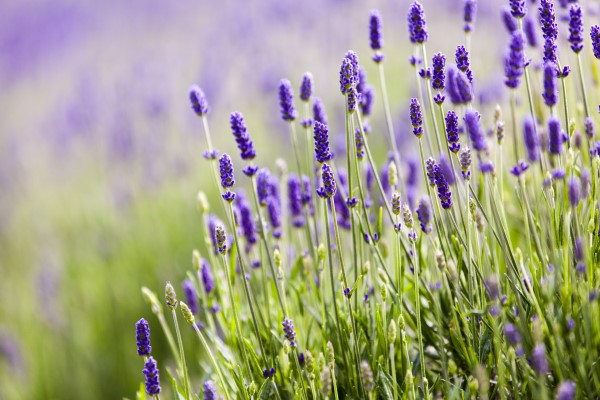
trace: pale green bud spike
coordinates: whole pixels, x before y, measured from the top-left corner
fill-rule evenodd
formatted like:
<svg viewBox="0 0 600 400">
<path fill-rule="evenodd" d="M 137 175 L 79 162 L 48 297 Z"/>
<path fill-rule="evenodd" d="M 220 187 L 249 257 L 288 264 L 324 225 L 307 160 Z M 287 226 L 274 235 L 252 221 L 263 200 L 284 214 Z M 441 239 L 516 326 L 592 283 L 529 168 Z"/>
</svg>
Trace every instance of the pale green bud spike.
<svg viewBox="0 0 600 400">
<path fill-rule="evenodd" d="M 398 173 L 396 165 L 394 161 L 390 161 L 389 165 L 388 166 L 388 182 L 390 187 L 395 188 L 396 188 L 398 181 Z"/>
<path fill-rule="evenodd" d="M 210 210 L 210 205 L 207 198 L 206 194 L 204 192 L 200 191 L 197 196 L 197 204 L 200 214 L 208 213 Z"/>
<path fill-rule="evenodd" d="M 182 314 L 187 321 L 191 324 L 195 324 L 195 318 L 188 306 L 183 302 L 179 303 Z"/>
<path fill-rule="evenodd" d="M 274 261 L 276 267 L 281 267 L 282 263 L 282 258 L 280 253 L 278 249 L 275 249 L 273 253 L 273 257 Z"/>
<path fill-rule="evenodd" d="M 331 367 L 332 366 L 333 366 L 335 362 L 335 358 L 333 344 L 329 341 L 328 340 L 326 348 L 327 350 L 327 360 Z"/>
<path fill-rule="evenodd" d="M 198 271 L 201 269 L 201 258 L 200 253 L 197 249 L 193 250 L 192 259 L 192 263 L 195 270 Z"/>
<path fill-rule="evenodd" d="M 397 333 L 395 320 L 392 319 L 390 322 L 388 330 L 388 342 L 391 344 L 395 342 Z"/>
<path fill-rule="evenodd" d="M 170 282 L 166 282 L 165 293 L 165 297 L 167 306 L 172 310 L 173 310 L 177 307 L 178 303 L 175 290 L 174 289 Z"/>
<path fill-rule="evenodd" d="M 144 300 L 150 305 L 151 309 L 151 310 L 154 314 L 158 314 L 162 313 L 162 306 L 159 301 L 156 295 L 156 294 L 146 287 L 142 287 L 141 289 Z"/>
</svg>

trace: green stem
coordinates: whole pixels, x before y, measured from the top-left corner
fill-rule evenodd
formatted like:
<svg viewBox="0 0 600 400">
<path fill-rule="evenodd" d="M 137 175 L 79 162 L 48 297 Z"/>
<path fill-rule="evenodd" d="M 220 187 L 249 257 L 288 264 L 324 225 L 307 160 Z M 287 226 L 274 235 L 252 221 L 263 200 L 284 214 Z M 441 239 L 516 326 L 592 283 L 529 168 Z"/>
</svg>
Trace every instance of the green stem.
<svg viewBox="0 0 600 400">
<path fill-rule="evenodd" d="M 188 374 L 183 345 L 175 309 L 171 309 L 171 310 L 175 328 L 180 354 L 180 368 L 182 369 L 184 376 L 184 382 L 183 382 L 185 393 L 186 399 L 190 399 L 191 388 L 189 383 L 189 379 Z"/>
<path fill-rule="evenodd" d="M 213 354 L 204 337 L 196 324 L 192 324 L 192 325 L 203 346 L 208 354 L 211 361 L 217 373 L 223 389 L 225 393 L 227 399 L 230 399 L 228 386 L 227 386 L 221 371 L 220 367 L 216 361 Z"/>
</svg>

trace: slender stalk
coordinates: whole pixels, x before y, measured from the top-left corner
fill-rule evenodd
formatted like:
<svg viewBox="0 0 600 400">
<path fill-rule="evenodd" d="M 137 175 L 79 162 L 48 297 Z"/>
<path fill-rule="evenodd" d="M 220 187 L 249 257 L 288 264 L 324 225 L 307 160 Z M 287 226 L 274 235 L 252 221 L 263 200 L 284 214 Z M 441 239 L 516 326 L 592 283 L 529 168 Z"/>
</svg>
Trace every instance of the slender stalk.
<svg viewBox="0 0 600 400">
<path fill-rule="evenodd" d="M 186 400 L 190 398 L 191 389 L 190 385 L 189 380 L 183 345 L 175 309 L 171 310 L 175 328 L 176 334 L 179 347 L 181 368 L 183 372 L 184 376 L 184 380 L 183 384 L 184 386 Z"/>
<path fill-rule="evenodd" d="M 201 332 L 196 323 L 192 324 L 192 325 L 205 350 L 208 354 L 211 361 L 216 371 L 227 399 L 230 399 L 229 393 L 229 389 L 225 381 L 221 370 L 209 346 Z"/>
</svg>

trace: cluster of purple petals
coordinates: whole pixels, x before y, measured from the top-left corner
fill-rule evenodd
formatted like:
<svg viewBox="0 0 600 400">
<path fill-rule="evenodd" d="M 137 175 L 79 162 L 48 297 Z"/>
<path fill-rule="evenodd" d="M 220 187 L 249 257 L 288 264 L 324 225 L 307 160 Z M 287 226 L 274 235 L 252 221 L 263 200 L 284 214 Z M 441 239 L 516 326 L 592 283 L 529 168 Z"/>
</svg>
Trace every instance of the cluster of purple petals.
<svg viewBox="0 0 600 400">
<path fill-rule="evenodd" d="M 568 194 L 569 204 L 574 207 L 578 205 L 581 199 L 581 184 L 578 178 L 573 177 L 568 180 L 567 186 L 568 188 Z"/>
<path fill-rule="evenodd" d="M 447 182 L 445 177 L 439 164 L 436 164 L 433 168 L 434 181 L 437 189 L 438 197 L 440 200 L 441 205 L 443 209 L 448 209 L 452 206 L 452 202 L 451 193 Z"/>
<path fill-rule="evenodd" d="M 188 279 L 183 281 L 182 286 L 186 300 L 186 304 L 187 304 L 192 314 L 197 314 L 199 310 L 198 301 L 198 297 L 194 285 L 192 281 Z"/>
<path fill-rule="evenodd" d="M 295 327 L 294 326 L 293 321 L 287 318 L 286 317 L 282 323 L 284 335 L 286 339 L 290 342 L 290 346 L 291 348 L 295 348 L 297 346 L 295 341 L 296 337 Z"/>
<path fill-rule="evenodd" d="M 301 100 L 306 102 L 309 101 L 312 95 L 313 77 L 311 73 L 307 72 L 303 75 L 300 87 L 300 95 L 299 95 Z"/>
<path fill-rule="evenodd" d="M 288 187 L 288 193 L 289 207 L 290 215 L 292 219 L 292 223 L 294 227 L 304 227 L 305 222 L 302 210 L 303 210 L 302 193 L 302 184 L 299 178 L 296 174 L 290 174 L 287 185 Z"/>
<path fill-rule="evenodd" d="M 302 204 L 306 206 L 307 206 L 309 214 L 312 215 L 314 214 L 314 209 L 312 199 L 312 195 L 311 182 L 309 177 L 303 174 L 302 179 L 303 190 L 302 199 Z"/>
<path fill-rule="evenodd" d="M 538 39 L 537 28 L 536 23 L 533 17 L 528 14 L 523 20 L 523 31 L 525 35 L 528 44 L 532 47 L 538 47 Z"/>
<path fill-rule="evenodd" d="M 151 354 L 152 348 L 150 344 L 150 330 L 148 322 L 142 317 L 136 324 L 136 335 L 137 351 L 138 355 L 143 356 L 147 356 Z"/>
<path fill-rule="evenodd" d="M 353 58 L 346 56 L 342 61 L 340 69 L 340 90 L 342 94 L 348 94 L 352 88 L 353 88 L 357 85 L 359 80 L 358 73 L 357 64 L 353 63 Z"/>
<path fill-rule="evenodd" d="M 562 382 L 558 387 L 556 395 L 556 400 L 574 400 L 576 397 L 576 384 L 572 381 L 568 380 Z"/>
<path fill-rule="evenodd" d="M 413 97 L 410 102 L 410 118 L 413 129 L 413 134 L 418 137 L 422 136 L 423 132 L 422 125 L 423 123 L 421 107 L 417 99 Z"/>
<path fill-rule="evenodd" d="M 509 0 L 509 4 L 512 16 L 515 18 L 524 18 L 527 12 L 527 9 L 525 0 Z"/>
<path fill-rule="evenodd" d="M 455 174 L 450 161 L 446 155 L 444 154 L 440 154 L 438 163 L 443 174 L 446 180 L 449 185 L 453 185 L 456 183 L 456 179 Z"/>
<path fill-rule="evenodd" d="M 524 172 L 528 170 L 529 166 L 529 165 L 526 161 L 521 160 L 510 169 L 510 173 L 515 176 L 517 177 L 521 176 Z"/>
<path fill-rule="evenodd" d="M 415 0 L 409 9 L 408 20 L 409 38 L 412 43 L 417 44 L 422 44 L 428 40 L 428 33 L 426 23 L 424 10 L 422 6 L 419 2 Z"/>
<path fill-rule="evenodd" d="M 360 104 L 361 112 L 363 116 L 369 116 L 371 113 L 374 97 L 374 91 L 372 86 L 366 85 L 364 89 L 360 94 Z"/>
<path fill-rule="evenodd" d="M 267 201 L 272 192 L 272 177 L 270 173 L 267 168 L 263 168 L 258 172 L 257 179 L 257 193 L 259 204 L 263 206 L 267 205 Z"/>
<path fill-rule="evenodd" d="M 280 229 L 282 224 L 281 215 L 281 203 L 279 197 L 270 196 L 267 201 L 267 209 L 268 213 L 269 221 L 273 229 L 273 237 L 278 238 L 281 236 L 281 231 Z"/>
<path fill-rule="evenodd" d="M 583 13 L 580 5 L 575 3 L 576 4 L 571 5 L 569 12 L 569 34 L 568 40 L 571 46 L 570 46 L 573 52 L 578 53 L 583 49 L 583 36 L 584 32 L 583 23 Z"/>
<path fill-rule="evenodd" d="M 461 166 L 462 171 L 462 175 L 465 180 L 469 180 L 471 175 L 470 169 L 471 165 L 471 153 L 470 148 L 466 147 L 461 152 L 459 158 Z"/>
<path fill-rule="evenodd" d="M 236 207 L 239 213 L 240 219 L 239 223 L 241 227 L 242 233 L 245 238 L 247 245 L 246 251 L 249 251 L 253 245 L 257 243 L 258 240 L 253 217 L 252 209 L 248 200 L 243 191 L 239 191 L 235 203 Z"/>
<path fill-rule="evenodd" d="M 225 153 L 219 158 L 219 168 L 220 172 L 221 184 L 223 188 L 230 188 L 235 184 L 233 166 L 230 156 Z"/>
<path fill-rule="evenodd" d="M 223 254 L 227 251 L 227 240 L 226 235 L 224 229 L 222 225 L 220 225 L 215 228 L 215 238 L 216 246 L 218 253 Z"/>
<path fill-rule="evenodd" d="M 459 136 L 458 115 L 453 111 L 449 111 L 445 119 L 446 131 L 447 135 L 448 147 L 451 152 L 456 153 L 460 150 Z"/>
<path fill-rule="evenodd" d="M 208 228 L 213 247 L 213 252 L 215 255 L 218 254 L 218 248 L 216 240 L 216 230 L 217 226 L 222 226 L 223 224 L 221 220 L 217 217 L 216 216 L 211 214 L 208 218 Z"/>
<path fill-rule="evenodd" d="M 586 135 L 589 139 L 593 139 L 595 135 L 594 121 L 591 117 L 587 117 L 584 121 L 584 130 Z"/>
<path fill-rule="evenodd" d="M 194 112 L 199 116 L 203 116 L 209 113 L 209 108 L 207 100 L 204 93 L 201 88 L 194 84 L 190 89 L 189 94 L 191 105 Z"/>
<path fill-rule="evenodd" d="M 458 69 L 464 73 L 465 73 L 471 84 L 473 81 L 472 70 L 471 72 L 470 65 L 469 54 L 465 46 L 460 45 L 456 47 L 455 60 Z"/>
<path fill-rule="evenodd" d="M 432 78 L 431 82 L 433 90 L 444 90 L 445 86 L 445 66 L 446 58 L 444 54 L 440 53 L 436 53 L 433 57 L 432 66 L 433 66 L 432 73 Z"/>
<path fill-rule="evenodd" d="M 560 120 L 555 116 L 549 118 L 548 126 L 549 150 L 550 154 L 556 155 L 562 153 L 562 145 L 564 140 L 563 133 L 561 129 Z"/>
<path fill-rule="evenodd" d="M 593 52 L 595 58 L 600 59 L 600 26 L 596 25 L 595 25 L 591 27 L 590 31 L 590 35 L 592 44 Z"/>
<path fill-rule="evenodd" d="M 431 205 L 428 197 L 424 197 L 420 199 L 416 212 L 420 225 L 422 231 L 427 234 L 432 231 L 431 224 Z"/>
<path fill-rule="evenodd" d="M 369 24 L 369 28 L 370 48 L 376 51 L 379 50 L 383 47 L 382 29 L 383 29 L 382 19 L 380 14 L 378 10 L 372 10 L 370 14 Z"/>
<path fill-rule="evenodd" d="M 334 196 L 337 190 L 335 179 L 331 168 L 328 164 L 324 163 L 322 165 L 322 180 L 323 186 L 317 190 L 317 194 L 322 198 L 328 198 Z"/>
<path fill-rule="evenodd" d="M 524 141 L 528 156 L 529 162 L 535 162 L 539 160 L 541 151 L 540 146 L 540 140 L 535 126 L 535 122 L 531 116 L 527 116 L 524 121 Z"/>
<path fill-rule="evenodd" d="M 204 400 L 217 400 L 218 398 L 216 386 L 214 382 L 210 380 L 204 382 L 202 391 L 204 396 Z"/>
<path fill-rule="evenodd" d="M 201 262 L 201 272 L 200 270 L 201 279 L 204 289 L 207 294 L 213 291 L 215 287 L 213 276 L 209 263 L 206 259 L 202 259 Z M 214 241 L 214 234 L 213 239 Z"/>
<path fill-rule="evenodd" d="M 450 99 L 453 104 L 467 104 L 473 100 L 472 86 L 467 75 L 452 65 L 448 70 L 448 73 L 446 85 L 446 91 Z"/>
<path fill-rule="evenodd" d="M 332 159 L 333 158 L 333 154 L 330 149 L 329 144 L 329 139 L 328 130 L 327 126 L 315 120 L 314 127 L 315 153 L 315 157 L 318 163 L 323 163 Z"/>
<path fill-rule="evenodd" d="M 472 110 L 468 110 L 465 114 L 464 119 L 466 130 L 470 141 L 472 146 L 475 150 L 479 152 L 487 150 L 487 142 L 483 131 L 480 125 L 480 116 L 478 112 Z"/>
<path fill-rule="evenodd" d="M 514 32 L 518 29 L 517 21 L 515 19 L 512 15 L 511 11 L 509 7 L 504 7 L 502 10 L 502 19 L 505 26 L 508 32 L 512 34 Z"/>
<path fill-rule="evenodd" d="M 436 165 L 436 160 L 431 157 L 429 157 L 426 161 L 426 174 L 428 181 L 429 186 L 434 186 L 435 184 L 434 168 Z"/>
<path fill-rule="evenodd" d="M 296 109 L 293 104 L 293 91 L 292 86 L 290 81 L 286 79 L 281 79 L 279 83 L 279 97 L 281 118 L 285 121 L 292 121 L 296 119 L 297 115 Z"/>
<path fill-rule="evenodd" d="M 144 366 L 142 371 L 145 377 L 145 384 L 146 392 L 150 395 L 158 395 L 161 390 L 159 379 L 159 374 L 156 362 L 153 357 L 149 357 Z"/>
<path fill-rule="evenodd" d="M 477 0 L 465 0 L 463 12 L 463 19 L 465 23 L 464 28 L 463 28 L 465 32 L 472 32 L 472 24 L 475 20 L 477 7 Z"/>
<path fill-rule="evenodd" d="M 555 106 L 558 100 L 558 90 L 557 81 L 558 69 L 555 63 L 548 62 L 544 66 L 543 74 L 544 76 L 544 89 L 542 95 L 546 105 L 549 107 Z"/>
<path fill-rule="evenodd" d="M 539 8 L 539 21 L 543 35 L 544 41 L 544 52 L 543 59 L 545 63 L 549 62 L 556 63 L 558 62 L 556 41 L 558 36 L 558 26 L 556 22 L 556 17 L 553 4 L 551 0 L 541 0 Z"/>
<path fill-rule="evenodd" d="M 253 160 L 256 154 L 253 143 L 248 132 L 244 119 L 243 115 L 238 112 L 233 112 L 230 116 L 230 124 L 233 135 L 237 144 L 237 146 L 240 151 L 240 155 L 243 160 Z"/>
<path fill-rule="evenodd" d="M 335 210 L 338 218 L 337 221 L 339 226 L 344 229 L 351 229 L 351 217 L 350 210 L 347 203 L 344 199 L 342 192 L 339 190 L 335 192 L 333 197 Z M 347 175 L 345 169 L 338 169 L 338 181 L 344 192 L 348 192 L 347 183 Z"/>
<path fill-rule="evenodd" d="M 530 362 L 533 369 L 538 375 L 543 375 L 548 373 L 549 369 L 548 361 L 546 357 L 546 350 L 544 344 L 537 344 L 532 351 L 531 358 Z"/>
<path fill-rule="evenodd" d="M 315 122 L 319 122 L 325 125 L 329 124 L 328 123 L 328 119 L 325 111 L 324 106 L 320 98 L 314 98 L 313 103 L 313 118 Z"/>
<path fill-rule="evenodd" d="M 505 74 L 506 78 L 505 83 L 509 88 L 518 88 L 520 81 L 520 77 L 523 75 L 525 63 L 524 48 L 524 40 L 523 35 L 520 31 L 516 31 L 512 34 L 509 53 L 505 61 Z"/>
</svg>

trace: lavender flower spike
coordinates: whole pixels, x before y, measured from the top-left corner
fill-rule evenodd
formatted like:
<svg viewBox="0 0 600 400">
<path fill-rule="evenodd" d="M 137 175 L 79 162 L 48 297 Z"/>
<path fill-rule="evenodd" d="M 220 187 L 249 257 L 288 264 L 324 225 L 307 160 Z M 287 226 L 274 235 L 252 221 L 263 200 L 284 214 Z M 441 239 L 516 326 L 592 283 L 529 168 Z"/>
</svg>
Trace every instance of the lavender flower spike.
<svg viewBox="0 0 600 400">
<path fill-rule="evenodd" d="M 290 174 L 287 184 L 288 188 L 289 209 L 292 220 L 293 226 L 299 228 L 304 226 L 304 220 L 302 211 L 303 207 L 302 198 L 302 184 L 298 176 L 294 174 Z"/>
<path fill-rule="evenodd" d="M 293 91 L 292 86 L 289 80 L 285 79 L 281 79 L 279 83 L 279 96 L 280 108 L 281 116 L 284 121 L 294 121 L 297 116 L 297 113 L 293 104 Z"/>
<path fill-rule="evenodd" d="M 513 16 L 512 17 L 511 11 L 509 7 L 506 7 L 502 9 L 502 18 L 505 26 L 508 32 L 511 34 L 517 30 L 518 28 L 517 23 Z"/>
<path fill-rule="evenodd" d="M 191 105 L 193 110 L 197 115 L 201 117 L 209 113 L 209 107 L 204 93 L 200 87 L 194 84 L 190 89 L 189 94 Z"/>
<path fill-rule="evenodd" d="M 568 38 L 569 43 L 571 44 L 571 48 L 575 53 L 579 53 L 583 48 L 583 34 L 584 30 L 583 25 L 583 13 L 580 5 L 575 3 L 576 4 L 572 4 L 569 10 L 569 29 L 570 35 Z"/>
<path fill-rule="evenodd" d="M 416 213 L 419 221 L 420 225 L 422 231 L 427 234 L 427 233 L 431 232 L 431 216 L 432 214 L 431 209 L 431 205 L 428 197 L 425 196 L 420 199 Z"/>
<path fill-rule="evenodd" d="M 432 60 L 433 67 L 432 78 L 431 82 L 433 90 L 444 90 L 445 86 L 445 66 L 446 58 L 444 54 L 440 53 L 436 53 L 433 57 L 433 62 Z"/>
<path fill-rule="evenodd" d="M 355 87 L 359 83 L 358 66 L 358 62 L 357 58 L 356 53 L 352 52 L 348 52 L 342 61 L 340 69 L 340 89 L 341 93 L 345 95 L 349 93 L 351 89 Z M 347 55 L 350 53 L 350 56 Z"/>
<path fill-rule="evenodd" d="M 557 77 L 558 69 L 556 64 L 548 62 L 544 66 L 544 89 L 542 95 L 547 106 L 551 107 L 555 106 L 558 100 L 558 92 Z"/>
<path fill-rule="evenodd" d="M 562 382 L 558 387 L 556 394 L 556 400 L 574 400 L 576 393 L 576 384 L 572 381 L 568 380 Z"/>
<path fill-rule="evenodd" d="M 243 115 L 239 112 L 233 112 L 230 116 L 230 124 L 233 135 L 237 144 L 237 146 L 240 151 L 240 155 L 243 160 L 251 160 L 256 156 L 254 146 L 247 129 L 244 119 Z"/>
<path fill-rule="evenodd" d="M 473 81 L 472 70 L 471 72 L 470 65 L 469 54 L 465 46 L 460 45 L 456 47 L 455 57 L 455 61 L 458 69 L 464 73 L 465 73 L 468 78 L 470 83 L 474 82 Z"/>
<path fill-rule="evenodd" d="M 216 400 L 218 399 L 217 390 L 216 386 L 214 382 L 210 380 L 209 380 L 203 383 L 202 390 L 204 396 L 204 400 Z"/>
<path fill-rule="evenodd" d="M 580 182 L 577 178 L 573 177 L 568 180 L 568 194 L 569 204 L 573 207 L 577 207 L 581 199 L 581 187 Z"/>
<path fill-rule="evenodd" d="M 539 375 L 543 375 L 549 372 L 549 367 L 548 362 L 546 356 L 546 350 L 544 344 L 539 344 L 534 347 L 531 358 L 531 364 L 534 371 Z"/>
<path fill-rule="evenodd" d="M 477 0 L 465 0 L 464 8 L 463 17 L 465 24 L 463 28 L 465 32 L 472 32 L 472 24 L 475 20 L 477 7 Z"/>
<path fill-rule="evenodd" d="M 207 294 L 213 290 L 215 286 L 213 276 L 208 261 L 202 258 L 201 263 L 201 278 L 204 289 Z"/>
<path fill-rule="evenodd" d="M 527 10 L 525 0 L 509 0 L 510 10 L 511 8 L 511 13 L 514 18 L 522 18 L 526 16 Z"/>
<path fill-rule="evenodd" d="M 159 374 L 156 362 L 153 357 L 149 357 L 144 366 L 142 371 L 145 376 L 145 384 L 146 392 L 150 395 L 158 395 L 161 390 L 159 379 Z"/>
<path fill-rule="evenodd" d="M 592 44 L 593 52 L 595 58 L 600 59 L 600 26 L 596 25 L 595 25 L 591 27 L 590 31 L 590 35 Z"/>
<path fill-rule="evenodd" d="M 334 196 L 337 190 L 336 183 L 334 177 L 333 172 L 331 168 L 328 164 L 324 163 L 322 165 L 322 177 L 323 187 L 317 189 L 317 194 L 322 198 L 326 198 Z"/>
<path fill-rule="evenodd" d="M 312 74 L 309 72 L 307 72 L 303 75 L 300 87 L 300 94 L 299 96 L 302 101 L 308 102 L 312 96 L 313 78 Z"/>
<path fill-rule="evenodd" d="M 136 323 L 136 331 L 137 349 L 138 355 L 143 356 L 147 356 L 151 354 L 152 348 L 150 345 L 150 330 L 148 322 L 143 318 Z"/>
<path fill-rule="evenodd" d="M 221 254 L 225 254 L 227 247 L 226 235 L 223 226 L 217 226 L 215 229 L 215 239 L 218 251 Z"/>
<path fill-rule="evenodd" d="M 477 112 L 472 110 L 468 110 L 465 114 L 464 119 L 468 136 L 474 149 L 479 152 L 487 150 L 487 144 L 485 136 L 481 128 L 480 123 L 480 116 Z"/>
<path fill-rule="evenodd" d="M 447 182 L 445 177 L 439 164 L 436 164 L 433 169 L 433 173 L 436 187 L 437 187 L 438 197 L 440 200 L 441 205 L 443 209 L 448 209 L 452 207 L 452 202 L 451 193 Z"/>
<path fill-rule="evenodd" d="M 459 136 L 458 115 L 453 111 L 449 111 L 445 119 L 446 128 L 448 145 L 449 150 L 453 152 L 453 153 L 457 153 L 460 149 Z"/>
<path fill-rule="evenodd" d="M 319 122 L 325 125 L 329 124 L 328 123 L 328 119 L 327 116 L 325 112 L 324 106 L 320 98 L 314 98 L 313 107 L 313 117 L 314 121 Z"/>
<path fill-rule="evenodd" d="M 382 32 L 383 28 L 382 19 L 380 14 L 378 10 L 371 10 L 370 15 L 369 23 L 370 41 L 370 46 L 372 50 L 377 51 L 382 49 L 383 45 L 383 41 Z"/>
<path fill-rule="evenodd" d="M 294 326 L 293 321 L 287 318 L 285 318 L 282 324 L 285 338 L 290 342 L 290 347 L 294 349 L 297 345 L 295 340 L 296 338 L 296 334 Z"/>
<path fill-rule="evenodd" d="M 524 52 L 524 40 L 523 35 L 520 31 L 516 31 L 512 34 L 509 54 L 505 61 L 505 73 L 506 77 L 505 84 L 510 88 L 517 88 L 520 82 L 520 78 L 524 72 L 525 61 Z"/>
<path fill-rule="evenodd" d="M 420 138 L 423 134 L 422 123 L 423 123 L 421 107 L 417 99 L 413 97 L 410 102 L 410 118 L 413 129 L 413 133 L 416 137 Z"/>
<path fill-rule="evenodd" d="M 554 155 L 559 155 L 562 151 L 563 137 L 563 133 L 561 129 L 560 122 L 558 118 L 553 116 L 549 118 L 548 125 L 549 147 L 549 152 Z"/>
<path fill-rule="evenodd" d="M 535 122 L 531 116 L 526 116 L 524 123 L 524 141 L 527 151 L 529 161 L 534 162 L 538 161 L 540 158 L 540 140 L 537 134 L 535 127 Z"/>
<path fill-rule="evenodd" d="M 333 155 L 330 149 L 329 144 L 329 139 L 327 126 L 315 120 L 314 127 L 315 153 L 315 157 L 318 163 L 323 163 L 332 159 Z"/>
<path fill-rule="evenodd" d="M 192 281 L 188 279 L 183 281 L 182 286 L 186 300 L 186 304 L 187 304 L 192 314 L 197 314 L 199 310 L 198 305 L 198 297 L 194 285 Z"/>
<path fill-rule="evenodd" d="M 538 45 L 537 27 L 535 21 L 532 16 L 528 15 L 523 19 L 523 31 L 530 47 L 537 47 Z"/>
<path fill-rule="evenodd" d="M 225 153 L 219 158 L 221 184 L 223 188 L 227 189 L 231 187 L 235 184 L 233 166 L 230 156 Z"/>
<path fill-rule="evenodd" d="M 409 10 L 408 18 L 409 38 L 412 43 L 417 44 L 422 44 L 428 40 L 428 33 L 426 23 L 424 10 L 422 6 L 419 2 L 415 0 L 411 6 Z"/>
</svg>

